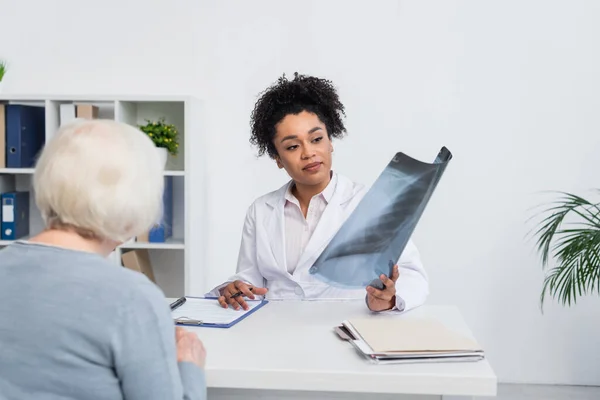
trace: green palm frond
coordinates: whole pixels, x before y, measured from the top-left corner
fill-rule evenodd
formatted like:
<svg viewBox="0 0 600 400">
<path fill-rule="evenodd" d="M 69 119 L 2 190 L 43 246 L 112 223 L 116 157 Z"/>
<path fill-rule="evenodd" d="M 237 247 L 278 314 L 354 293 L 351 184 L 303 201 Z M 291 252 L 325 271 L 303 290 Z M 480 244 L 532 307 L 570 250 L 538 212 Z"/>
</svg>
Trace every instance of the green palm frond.
<svg viewBox="0 0 600 400">
<path fill-rule="evenodd" d="M 7 70 L 7 64 L 5 61 L 1 60 L 0 61 L 0 80 L 1 82 Z"/>
<path fill-rule="evenodd" d="M 542 268 L 546 268 L 551 258 L 555 259 L 557 266 L 549 270 L 545 278 L 539 304 L 543 306 L 546 295 L 552 296 L 564 305 L 575 304 L 578 297 L 595 293 L 600 294 L 600 203 L 592 203 L 582 197 L 560 191 L 561 197 L 553 202 L 550 207 L 542 212 L 547 215 L 537 224 L 534 234 L 537 238 L 536 243 L 537 250 L 541 256 Z M 571 216 L 575 217 L 577 222 L 565 222 L 566 218 Z"/>
</svg>

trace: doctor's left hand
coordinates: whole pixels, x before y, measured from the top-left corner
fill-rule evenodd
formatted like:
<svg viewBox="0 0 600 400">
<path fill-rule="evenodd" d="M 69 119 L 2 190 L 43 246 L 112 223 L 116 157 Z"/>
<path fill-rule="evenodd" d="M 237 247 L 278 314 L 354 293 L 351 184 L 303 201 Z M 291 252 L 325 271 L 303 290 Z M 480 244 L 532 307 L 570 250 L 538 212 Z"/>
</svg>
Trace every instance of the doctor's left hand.
<svg viewBox="0 0 600 400">
<path fill-rule="evenodd" d="M 367 303 L 370 310 L 375 311 L 391 310 L 396 305 L 396 291 L 395 284 L 399 276 L 399 270 L 398 265 L 394 265 L 391 278 L 390 278 L 383 274 L 379 278 L 385 286 L 385 290 L 380 290 L 370 286 L 366 287 L 367 295 Z"/>
</svg>

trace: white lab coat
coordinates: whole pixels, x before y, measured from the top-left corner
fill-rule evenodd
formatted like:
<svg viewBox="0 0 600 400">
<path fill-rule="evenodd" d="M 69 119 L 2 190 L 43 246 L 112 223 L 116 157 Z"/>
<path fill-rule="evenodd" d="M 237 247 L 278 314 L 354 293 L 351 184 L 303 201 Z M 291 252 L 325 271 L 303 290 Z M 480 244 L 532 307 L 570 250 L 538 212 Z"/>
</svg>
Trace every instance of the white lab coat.
<svg viewBox="0 0 600 400">
<path fill-rule="evenodd" d="M 230 277 L 228 281 L 212 290 L 207 296 L 219 296 L 219 289 L 232 281 L 241 280 L 253 286 L 269 288 L 266 299 L 287 299 L 306 300 L 329 299 L 365 299 L 366 289 L 344 289 L 331 286 L 317 279 L 308 272 L 310 268 L 343 223 L 350 215 L 367 191 L 365 186 L 355 183 L 338 173 L 336 188 L 317 226 L 297 264 L 295 271 L 291 275 L 287 270 L 285 264 L 284 213 L 285 194 L 290 182 L 275 191 L 262 196 L 253 202 L 246 214 L 237 266 L 237 273 Z M 418 251 L 411 239 L 398 261 L 399 277 L 396 286 L 398 300 L 396 304 L 399 309 L 406 311 L 423 304 L 428 294 L 428 277 L 422 265 Z"/>
</svg>

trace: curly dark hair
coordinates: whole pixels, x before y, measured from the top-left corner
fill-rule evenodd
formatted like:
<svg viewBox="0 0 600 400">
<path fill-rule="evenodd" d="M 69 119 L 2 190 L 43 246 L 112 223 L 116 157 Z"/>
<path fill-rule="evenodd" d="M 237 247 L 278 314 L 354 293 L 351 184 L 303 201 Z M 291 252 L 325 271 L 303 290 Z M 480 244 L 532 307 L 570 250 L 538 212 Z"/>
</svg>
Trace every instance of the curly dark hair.
<svg viewBox="0 0 600 400">
<path fill-rule="evenodd" d="M 276 124 L 289 114 L 297 114 L 303 111 L 315 113 L 325 125 L 330 138 L 342 137 L 346 131 L 342 118 L 345 114 L 345 110 L 331 81 L 325 79 L 299 74 L 295 72 L 293 80 L 288 80 L 284 73 L 277 82 L 263 91 L 255 105 L 251 115 L 251 135 L 250 142 L 258 147 L 258 153 L 261 157 L 266 151 L 272 159 L 278 155 L 273 141 L 276 131 Z"/>
</svg>

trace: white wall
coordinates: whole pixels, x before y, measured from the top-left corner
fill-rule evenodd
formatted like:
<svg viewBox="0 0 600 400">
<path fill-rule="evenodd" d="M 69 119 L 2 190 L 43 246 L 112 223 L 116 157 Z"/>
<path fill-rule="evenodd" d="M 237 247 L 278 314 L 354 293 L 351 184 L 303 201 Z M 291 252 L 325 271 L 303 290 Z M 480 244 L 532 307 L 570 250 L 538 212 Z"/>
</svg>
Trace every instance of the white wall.
<svg viewBox="0 0 600 400">
<path fill-rule="evenodd" d="M 484 347 L 501 382 L 600 384 L 598 297 L 585 298 L 570 310 L 550 303 L 542 316 L 538 302 L 543 276 L 531 242 L 526 242 L 528 209 L 541 201 L 540 190 L 572 190 L 588 196 L 598 184 L 598 170 L 600 82 L 596 72 L 600 59 L 600 4 L 594 1 L 408 1 L 307 1 L 302 2 L 258 1 L 201 2 L 195 1 L 102 1 L 83 6 L 81 1 L 65 0 L 52 6 L 42 1 L 0 1 L 0 57 L 10 58 L 14 68 L 6 82 L 6 92 L 122 93 L 190 93 L 205 100 L 208 138 L 210 241 L 208 281 L 196 283 L 200 290 L 218 283 L 234 271 L 245 209 L 255 197 L 280 186 L 288 178 L 267 159 L 257 160 L 249 142 L 249 115 L 257 94 L 281 74 L 297 71 L 328 77 L 336 83 L 347 109 L 349 136 L 335 145 L 335 169 L 370 185 L 396 150 L 430 161 L 444 144 L 455 154 L 414 236 L 431 278 L 431 303 L 456 303 Z"/>
<path fill-rule="evenodd" d="M 0 0 L 0 58 L 9 59 L 11 71 L 5 78 L 5 92 L 32 93 L 104 93 L 165 94 L 192 91 L 198 91 L 199 87 L 192 87 L 199 73 L 194 50 L 195 40 L 193 30 L 197 12 L 193 0 L 164 1 L 106 0 L 91 2 L 68 0 L 58 0 L 50 2 L 39 0 Z"/>
</svg>

